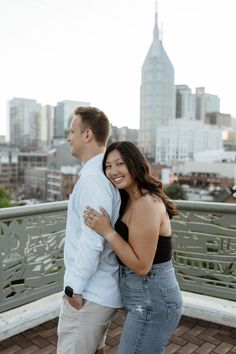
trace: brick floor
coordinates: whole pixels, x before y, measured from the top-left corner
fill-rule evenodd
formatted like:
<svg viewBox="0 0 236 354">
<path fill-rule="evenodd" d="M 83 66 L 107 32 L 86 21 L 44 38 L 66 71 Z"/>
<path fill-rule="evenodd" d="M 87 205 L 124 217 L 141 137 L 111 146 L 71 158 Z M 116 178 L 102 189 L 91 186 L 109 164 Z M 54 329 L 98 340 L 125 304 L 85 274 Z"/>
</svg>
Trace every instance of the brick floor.
<svg viewBox="0 0 236 354">
<path fill-rule="evenodd" d="M 236 328 L 219 325 L 209 322 L 190 318 L 183 316 L 179 326 L 173 334 L 171 339 L 164 354 L 236 354 Z M 16 354 L 14 353 L 29 354 L 33 353 L 42 354 L 56 354 L 57 331 L 56 333 L 58 319 L 54 319 L 34 328 L 5 340 L 0 343 L 0 354 Z M 123 313 L 119 311 L 113 321 L 109 330 L 106 344 L 107 354 L 117 354 L 117 350 L 122 329 L 124 318 Z"/>
</svg>

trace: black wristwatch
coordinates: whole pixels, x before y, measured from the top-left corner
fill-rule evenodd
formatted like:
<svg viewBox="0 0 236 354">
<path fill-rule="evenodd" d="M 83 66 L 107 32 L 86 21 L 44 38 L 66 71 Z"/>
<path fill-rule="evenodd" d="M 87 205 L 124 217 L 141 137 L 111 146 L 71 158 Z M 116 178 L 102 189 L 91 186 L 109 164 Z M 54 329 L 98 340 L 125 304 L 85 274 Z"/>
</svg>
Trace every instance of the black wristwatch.
<svg viewBox="0 0 236 354">
<path fill-rule="evenodd" d="M 65 291 L 64 291 L 67 296 L 70 297 L 80 296 L 82 299 L 82 295 L 80 294 L 74 293 L 73 289 L 69 286 L 66 286 L 65 289 Z"/>
</svg>

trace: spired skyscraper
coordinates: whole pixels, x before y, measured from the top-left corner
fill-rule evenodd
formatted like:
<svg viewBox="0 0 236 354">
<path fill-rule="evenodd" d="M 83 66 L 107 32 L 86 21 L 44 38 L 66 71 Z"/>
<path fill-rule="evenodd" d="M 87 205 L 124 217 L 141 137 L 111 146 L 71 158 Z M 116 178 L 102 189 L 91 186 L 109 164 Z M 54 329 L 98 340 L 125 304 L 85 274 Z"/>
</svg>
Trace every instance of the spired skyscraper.
<svg viewBox="0 0 236 354">
<path fill-rule="evenodd" d="M 175 118 L 175 95 L 174 72 L 174 68 L 163 46 L 161 38 L 160 40 L 157 17 L 157 9 L 155 12 L 155 21 L 153 33 L 153 40 L 142 67 L 142 79 L 140 93 L 140 121 L 139 146 L 142 152 L 146 155 L 150 162 L 154 162 L 155 158 L 156 134 L 158 127 L 166 125 L 171 119 Z"/>
</svg>

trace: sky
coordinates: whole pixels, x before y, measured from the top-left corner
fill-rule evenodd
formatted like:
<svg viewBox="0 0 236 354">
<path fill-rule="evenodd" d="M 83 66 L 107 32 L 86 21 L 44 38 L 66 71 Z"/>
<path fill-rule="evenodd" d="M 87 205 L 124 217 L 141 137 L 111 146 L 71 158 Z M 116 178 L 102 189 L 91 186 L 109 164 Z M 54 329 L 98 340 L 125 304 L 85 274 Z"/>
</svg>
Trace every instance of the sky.
<svg viewBox="0 0 236 354">
<path fill-rule="evenodd" d="M 7 133 L 7 102 L 14 97 L 31 98 L 42 104 L 56 105 L 57 102 L 68 99 L 89 102 L 103 110 L 108 116 L 113 125 L 139 128 L 139 101 L 141 78 L 141 68 L 152 41 L 155 10 L 155 0 L 0 0 L 0 136 Z M 235 95 L 236 67 L 235 35 L 236 31 L 236 0 L 159 0 L 157 5 L 159 27 L 162 27 L 164 47 L 174 67 L 175 73 L 175 84 L 186 84 L 195 92 L 195 87 L 204 86 L 207 93 L 219 95 L 221 102 L 221 112 L 231 114 L 236 118 L 236 99 Z"/>
</svg>

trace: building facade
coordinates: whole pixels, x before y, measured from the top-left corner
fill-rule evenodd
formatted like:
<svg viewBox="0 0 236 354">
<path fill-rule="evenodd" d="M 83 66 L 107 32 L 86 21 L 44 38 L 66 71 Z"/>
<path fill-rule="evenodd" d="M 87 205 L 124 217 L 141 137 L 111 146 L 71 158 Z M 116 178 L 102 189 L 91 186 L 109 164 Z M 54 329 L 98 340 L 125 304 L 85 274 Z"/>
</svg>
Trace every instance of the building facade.
<svg viewBox="0 0 236 354">
<path fill-rule="evenodd" d="M 22 185 L 23 190 L 25 189 L 23 185 L 24 185 L 25 181 L 25 171 L 39 167 L 41 168 L 43 167 L 47 167 L 48 159 L 48 154 L 45 152 L 30 152 L 28 153 L 24 152 L 20 152 L 18 155 L 18 180 L 20 185 Z"/>
<path fill-rule="evenodd" d="M 10 133 L 10 143 L 18 147 L 22 151 L 27 151 L 38 150 L 41 146 L 41 104 L 37 103 L 36 100 L 30 99 L 18 98 L 14 98 L 9 101 L 9 111 Z"/>
<path fill-rule="evenodd" d="M 27 198 L 35 198 L 38 200 L 46 202 L 47 192 L 47 168 L 45 167 L 35 167 L 33 168 L 29 168 L 25 170 L 24 181 L 25 181 L 24 186 L 24 197 Z"/>
<path fill-rule="evenodd" d="M 54 121 L 54 138 L 65 138 L 66 132 L 68 130 L 70 123 L 71 122 L 74 110 L 79 106 L 88 106 L 91 104 L 87 102 L 74 101 L 70 100 L 63 100 L 65 101 L 58 102 L 55 108 Z"/>
<path fill-rule="evenodd" d="M 116 141 L 130 141 L 137 145 L 138 143 L 138 129 L 131 129 L 127 127 L 120 127 L 112 126 L 111 128 L 111 132 L 108 144 L 109 144 Z"/>
<path fill-rule="evenodd" d="M 48 170 L 47 179 L 47 200 L 51 202 L 68 199 L 78 178 L 78 172 L 76 167 L 70 166 L 61 166 L 60 170 Z"/>
<path fill-rule="evenodd" d="M 2 186 L 13 196 L 15 195 L 18 179 L 18 154 L 19 150 L 15 147 L 10 146 L 6 144 L 0 144 L 0 185 Z"/>
<path fill-rule="evenodd" d="M 195 118 L 195 97 L 190 88 L 186 85 L 176 85 L 176 118 L 179 119 L 185 119 L 194 120 Z"/>
<path fill-rule="evenodd" d="M 222 130 L 219 128 L 210 126 L 198 121 L 193 121 L 182 119 L 175 119 L 170 121 L 168 126 L 160 127 L 157 132 L 156 145 L 156 163 L 168 164 L 172 164 L 178 161 L 188 161 L 193 159 L 195 153 L 210 150 L 222 149 L 223 145 L 222 134 Z"/>
<path fill-rule="evenodd" d="M 197 86 L 195 95 L 196 99 L 196 117 L 195 115 L 196 120 L 199 120 L 203 122 L 206 122 L 206 115 L 207 113 L 216 112 L 220 112 L 220 98 L 216 95 L 210 94 L 205 92 L 205 88 L 203 87 L 198 87 Z"/>
<path fill-rule="evenodd" d="M 47 147 L 52 143 L 54 135 L 54 107 L 50 105 L 46 105 L 42 107 L 41 116 L 41 133 L 42 147 L 45 148 Z"/>
</svg>

